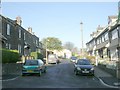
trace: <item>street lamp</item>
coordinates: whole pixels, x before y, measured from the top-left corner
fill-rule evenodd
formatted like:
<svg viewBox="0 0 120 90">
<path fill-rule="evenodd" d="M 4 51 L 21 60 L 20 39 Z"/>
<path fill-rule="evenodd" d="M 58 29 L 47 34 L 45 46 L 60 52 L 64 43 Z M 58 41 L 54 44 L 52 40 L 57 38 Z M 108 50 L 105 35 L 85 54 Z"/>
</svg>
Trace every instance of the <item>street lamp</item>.
<svg viewBox="0 0 120 90">
<path fill-rule="evenodd" d="M 46 64 L 48 64 L 48 60 L 47 55 L 48 57 L 47 50 L 47 41 L 50 42 L 48 41 L 50 40 L 46 40 Z"/>
<path fill-rule="evenodd" d="M 81 39 L 82 43 L 81 41 L 82 47 L 82 52 L 81 50 L 83 56 L 83 26 L 82 28 L 83 24 L 82 21 L 80 24 L 81 28 L 80 26 L 81 30 Z"/>
</svg>

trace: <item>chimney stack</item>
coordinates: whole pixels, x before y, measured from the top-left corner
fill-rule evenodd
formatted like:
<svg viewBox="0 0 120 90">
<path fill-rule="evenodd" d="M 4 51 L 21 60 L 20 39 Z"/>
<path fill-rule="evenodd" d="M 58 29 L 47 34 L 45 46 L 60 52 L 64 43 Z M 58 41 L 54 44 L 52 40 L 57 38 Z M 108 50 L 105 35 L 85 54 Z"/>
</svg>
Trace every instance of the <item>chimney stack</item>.
<svg viewBox="0 0 120 90">
<path fill-rule="evenodd" d="M 32 34 L 32 27 L 28 27 L 28 32 Z"/>
<path fill-rule="evenodd" d="M 21 26 L 22 22 L 21 18 L 22 17 L 18 16 L 16 18 L 16 23 Z"/>
</svg>

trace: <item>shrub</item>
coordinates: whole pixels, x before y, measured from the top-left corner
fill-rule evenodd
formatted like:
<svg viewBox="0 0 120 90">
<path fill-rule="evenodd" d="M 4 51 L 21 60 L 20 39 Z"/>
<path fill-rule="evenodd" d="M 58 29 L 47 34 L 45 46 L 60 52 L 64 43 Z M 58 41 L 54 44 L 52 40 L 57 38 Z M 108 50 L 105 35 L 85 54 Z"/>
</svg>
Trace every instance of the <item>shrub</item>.
<svg viewBox="0 0 120 90">
<path fill-rule="evenodd" d="M 5 49 L 0 49 L 2 52 L 2 63 L 15 63 L 20 60 L 20 56 L 17 50 L 13 50 Z"/>
</svg>

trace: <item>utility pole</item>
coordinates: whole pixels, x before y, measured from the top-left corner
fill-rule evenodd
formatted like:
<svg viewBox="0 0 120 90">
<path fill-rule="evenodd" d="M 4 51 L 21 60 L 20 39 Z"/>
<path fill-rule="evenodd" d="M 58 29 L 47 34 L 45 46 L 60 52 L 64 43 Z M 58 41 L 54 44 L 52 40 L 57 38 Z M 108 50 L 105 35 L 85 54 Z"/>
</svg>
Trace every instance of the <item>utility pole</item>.
<svg viewBox="0 0 120 90">
<path fill-rule="evenodd" d="M 83 55 L 83 23 L 81 21 L 80 25 L 81 33 L 81 39 L 82 51 L 82 57 Z"/>
</svg>

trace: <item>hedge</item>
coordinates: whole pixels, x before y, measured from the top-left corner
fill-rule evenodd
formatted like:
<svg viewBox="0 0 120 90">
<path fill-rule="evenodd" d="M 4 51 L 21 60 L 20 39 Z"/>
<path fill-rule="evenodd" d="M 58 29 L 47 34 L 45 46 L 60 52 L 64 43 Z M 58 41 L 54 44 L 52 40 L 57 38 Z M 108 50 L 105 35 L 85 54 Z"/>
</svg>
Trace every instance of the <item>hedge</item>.
<svg viewBox="0 0 120 90">
<path fill-rule="evenodd" d="M 31 56 L 35 57 L 33 58 L 35 59 L 39 59 L 43 60 L 43 55 L 41 53 L 35 52 L 31 52 Z"/>
<path fill-rule="evenodd" d="M 13 50 L 5 49 L 0 49 L 2 52 L 2 63 L 15 63 L 20 60 L 20 56 L 17 50 Z"/>
</svg>

